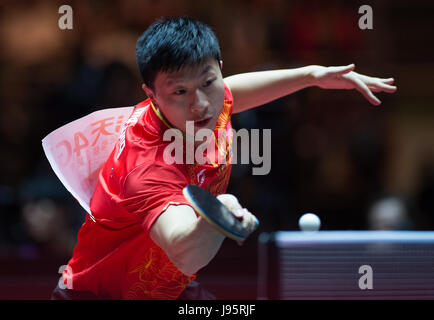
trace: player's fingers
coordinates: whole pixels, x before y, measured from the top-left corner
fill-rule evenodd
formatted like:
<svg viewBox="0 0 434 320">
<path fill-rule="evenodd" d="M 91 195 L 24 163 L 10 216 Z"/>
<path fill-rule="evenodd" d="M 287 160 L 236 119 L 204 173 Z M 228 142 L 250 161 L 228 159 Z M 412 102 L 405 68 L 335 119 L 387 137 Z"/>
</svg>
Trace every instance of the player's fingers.
<svg viewBox="0 0 434 320">
<path fill-rule="evenodd" d="M 396 91 L 397 89 L 397 87 L 395 86 L 389 85 L 382 82 L 377 82 L 368 86 L 371 91 L 378 92 L 382 92 L 392 93 Z"/>
<path fill-rule="evenodd" d="M 329 67 L 329 71 L 337 76 L 345 74 L 351 72 L 353 69 L 354 71 L 355 65 L 353 64 L 352 64 L 345 66 L 333 67 Z"/>
<path fill-rule="evenodd" d="M 242 223 L 245 228 L 251 232 L 253 232 L 259 225 L 259 220 L 251 213 L 246 209 L 244 209 L 244 214 Z"/>
<path fill-rule="evenodd" d="M 372 104 L 377 106 L 381 104 L 381 102 L 371 91 L 361 80 L 356 77 L 355 77 L 350 78 L 349 76 L 349 80 L 353 82 L 355 86 L 356 89 Z"/>
<path fill-rule="evenodd" d="M 246 209 L 240 208 L 238 209 L 237 209 L 231 212 L 234 214 L 235 218 L 236 217 L 240 219 L 244 217 L 245 212 L 244 210 Z"/>
<path fill-rule="evenodd" d="M 358 78 L 362 79 L 365 83 L 373 83 L 379 81 L 380 81 L 386 84 L 391 84 L 394 82 L 394 78 L 393 77 L 387 78 L 383 78 L 367 76 L 356 72 L 354 71 L 353 73 L 358 76 Z"/>
<path fill-rule="evenodd" d="M 389 84 L 389 85 L 394 83 L 394 78 L 382 78 L 380 79 L 383 83 L 388 84 Z"/>
<path fill-rule="evenodd" d="M 233 212 L 239 209 L 242 209 L 242 207 L 238 200 L 234 195 L 230 194 L 224 194 L 217 196 L 217 199 L 223 203 L 229 210 Z"/>
</svg>

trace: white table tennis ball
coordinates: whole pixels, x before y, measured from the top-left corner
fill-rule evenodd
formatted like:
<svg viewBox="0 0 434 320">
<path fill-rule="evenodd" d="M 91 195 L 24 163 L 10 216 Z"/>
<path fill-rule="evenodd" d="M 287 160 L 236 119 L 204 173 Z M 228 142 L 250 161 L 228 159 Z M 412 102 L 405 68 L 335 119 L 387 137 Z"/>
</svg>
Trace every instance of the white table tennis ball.
<svg viewBox="0 0 434 320">
<path fill-rule="evenodd" d="M 318 231 L 321 225 L 321 222 L 318 216 L 312 213 L 306 213 L 301 216 L 298 222 L 299 226 L 302 231 Z"/>
</svg>

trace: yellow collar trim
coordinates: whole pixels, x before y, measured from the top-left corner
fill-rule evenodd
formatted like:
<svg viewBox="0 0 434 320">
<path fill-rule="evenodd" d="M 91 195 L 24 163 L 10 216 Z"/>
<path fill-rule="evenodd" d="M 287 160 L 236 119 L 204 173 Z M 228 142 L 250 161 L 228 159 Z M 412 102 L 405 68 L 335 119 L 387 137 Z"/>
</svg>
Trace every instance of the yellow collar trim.
<svg viewBox="0 0 434 320">
<path fill-rule="evenodd" d="M 159 109 L 156 109 L 151 100 L 150 99 L 150 104 L 153 110 L 157 116 L 168 128 L 172 128 L 164 118 Z"/>
</svg>

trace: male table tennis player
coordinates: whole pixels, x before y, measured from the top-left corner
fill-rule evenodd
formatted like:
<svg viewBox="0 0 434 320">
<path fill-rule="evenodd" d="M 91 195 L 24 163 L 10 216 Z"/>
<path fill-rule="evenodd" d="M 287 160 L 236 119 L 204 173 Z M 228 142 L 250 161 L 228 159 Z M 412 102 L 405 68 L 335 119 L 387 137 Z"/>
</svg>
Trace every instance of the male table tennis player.
<svg viewBox="0 0 434 320">
<path fill-rule="evenodd" d="M 196 213 L 183 196 L 182 189 L 189 184 L 199 185 L 214 194 L 238 216 L 252 233 L 256 227 L 256 218 L 239 204 L 235 196 L 225 194 L 231 170 L 231 164 L 167 164 L 163 157 L 164 149 L 171 141 L 163 141 L 163 133 L 170 128 L 176 128 L 186 133 L 186 121 L 194 121 L 194 129 L 231 130 L 231 115 L 269 102 L 304 88 L 315 86 L 327 89 L 357 89 L 372 104 L 379 106 L 380 102 L 372 92 L 394 92 L 393 80 L 364 76 L 353 71 L 355 66 L 326 67 L 314 65 L 295 69 L 277 70 L 240 74 L 223 78 L 221 55 L 217 38 L 210 28 L 202 23 L 185 17 L 161 19 L 151 25 L 137 40 L 136 59 L 143 82 L 142 87 L 149 99 L 136 105 L 125 131 L 120 137 L 99 175 L 99 180 L 90 205 L 95 222 L 88 215 L 78 234 L 78 243 L 62 277 L 70 289 L 54 289 L 53 298 L 62 299 L 85 298 L 118 299 L 206 299 L 213 297 L 199 287 L 194 280 L 198 271 L 209 263 L 217 253 L 225 237 Z M 224 151 L 229 156 L 229 143 Z"/>
</svg>

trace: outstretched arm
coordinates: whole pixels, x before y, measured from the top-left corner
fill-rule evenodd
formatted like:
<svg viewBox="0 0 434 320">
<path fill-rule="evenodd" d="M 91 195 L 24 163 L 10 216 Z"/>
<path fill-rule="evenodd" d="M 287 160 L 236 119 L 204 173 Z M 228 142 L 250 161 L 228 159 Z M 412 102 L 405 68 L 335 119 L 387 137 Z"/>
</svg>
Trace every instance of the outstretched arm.
<svg viewBox="0 0 434 320">
<path fill-rule="evenodd" d="M 366 76 L 353 71 L 355 66 L 352 64 L 347 66 L 331 67 L 326 67 L 314 65 L 293 69 L 285 69 L 255 72 L 239 74 L 227 77 L 224 80 L 231 90 L 234 97 L 234 113 L 241 112 L 259 106 L 297 91 L 312 86 L 316 86 L 326 89 L 357 89 L 372 105 L 378 105 L 382 102 L 372 93 L 381 91 L 392 93 L 396 91 L 397 87 L 393 86 L 394 78 L 379 78 Z"/>
</svg>

